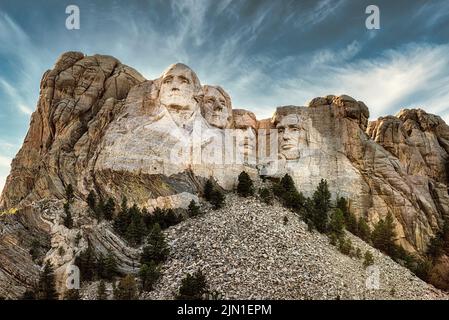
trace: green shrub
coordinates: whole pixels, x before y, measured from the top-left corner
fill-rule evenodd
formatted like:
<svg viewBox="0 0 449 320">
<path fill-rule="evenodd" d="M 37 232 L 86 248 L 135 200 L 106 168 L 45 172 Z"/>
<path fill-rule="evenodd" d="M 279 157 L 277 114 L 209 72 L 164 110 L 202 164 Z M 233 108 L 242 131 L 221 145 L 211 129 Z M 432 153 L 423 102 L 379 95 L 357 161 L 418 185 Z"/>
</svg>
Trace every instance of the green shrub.
<svg viewBox="0 0 449 320">
<path fill-rule="evenodd" d="M 248 174 L 244 171 L 242 171 L 239 175 L 238 179 L 237 192 L 240 196 L 245 197 L 252 196 L 254 193 L 253 182 Z"/>
<path fill-rule="evenodd" d="M 202 300 L 204 295 L 208 293 L 208 285 L 205 277 L 201 271 L 197 271 L 194 275 L 189 274 L 182 280 L 178 295 L 176 297 L 177 300 Z"/>
<path fill-rule="evenodd" d="M 161 276 L 161 272 L 159 267 L 158 267 L 154 261 L 150 261 L 149 264 L 143 264 L 140 269 L 139 272 L 139 276 L 141 280 L 142 286 L 142 290 L 145 291 L 152 291 L 154 287 L 154 285 Z"/>
<path fill-rule="evenodd" d="M 159 225 L 155 224 L 149 234 L 148 239 L 148 245 L 144 247 L 141 256 L 140 262 L 143 264 L 147 264 L 149 265 L 152 261 L 158 264 L 164 262 L 168 257 L 169 249 L 164 236 Z"/>
<path fill-rule="evenodd" d="M 374 258 L 370 251 L 366 251 L 364 255 L 364 258 L 363 265 L 365 268 L 369 266 L 374 264 Z"/>
</svg>

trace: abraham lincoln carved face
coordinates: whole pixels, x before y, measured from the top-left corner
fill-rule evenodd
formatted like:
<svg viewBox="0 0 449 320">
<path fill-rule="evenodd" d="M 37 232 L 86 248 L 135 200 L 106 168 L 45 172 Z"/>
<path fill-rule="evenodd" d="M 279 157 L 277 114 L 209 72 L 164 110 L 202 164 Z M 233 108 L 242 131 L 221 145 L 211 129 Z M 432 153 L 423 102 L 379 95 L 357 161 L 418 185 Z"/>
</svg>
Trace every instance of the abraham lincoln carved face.
<svg viewBox="0 0 449 320">
<path fill-rule="evenodd" d="M 278 131 L 278 135 L 279 153 L 284 156 L 286 160 L 295 160 L 300 158 L 300 153 L 301 147 L 304 147 L 307 143 L 307 137 L 305 129 L 303 127 L 303 119 L 299 115 L 295 114 L 288 114 L 280 117 L 279 122 L 275 125 Z"/>
</svg>

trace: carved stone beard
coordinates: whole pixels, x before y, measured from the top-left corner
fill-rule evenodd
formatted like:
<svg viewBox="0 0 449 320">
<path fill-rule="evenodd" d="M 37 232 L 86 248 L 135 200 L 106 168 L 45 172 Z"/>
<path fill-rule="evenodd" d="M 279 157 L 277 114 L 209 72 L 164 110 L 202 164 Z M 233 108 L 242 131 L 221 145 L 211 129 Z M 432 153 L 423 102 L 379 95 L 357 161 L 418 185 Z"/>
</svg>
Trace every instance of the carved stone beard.
<svg viewBox="0 0 449 320">
<path fill-rule="evenodd" d="M 198 104 L 195 100 L 191 103 L 195 105 L 194 107 L 185 109 L 182 108 L 177 105 L 173 105 L 165 106 L 167 108 L 168 112 L 173 120 L 178 126 L 179 127 L 183 128 L 196 117 L 197 113 L 199 113 L 199 106 Z"/>
</svg>

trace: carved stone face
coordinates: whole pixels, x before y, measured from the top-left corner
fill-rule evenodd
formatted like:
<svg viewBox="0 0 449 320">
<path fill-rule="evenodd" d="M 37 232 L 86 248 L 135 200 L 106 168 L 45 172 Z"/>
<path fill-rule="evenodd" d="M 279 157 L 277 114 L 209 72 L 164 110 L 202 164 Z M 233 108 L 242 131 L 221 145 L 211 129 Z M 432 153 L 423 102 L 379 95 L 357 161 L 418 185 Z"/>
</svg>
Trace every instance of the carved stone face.
<svg viewBox="0 0 449 320">
<path fill-rule="evenodd" d="M 198 79 L 192 70 L 188 67 L 182 64 L 176 64 L 171 66 L 164 72 L 159 93 L 159 99 L 161 104 L 167 107 L 168 111 L 174 116 L 175 120 L 185 119 L 192 115 L 198 108 L 198 104 L 195 98 L 201 90 L 201 87 Z"/>
<path fill-rule="evenodd" d="M 256 149 L 257 143 L 256 136 L 256 132 L 254 128 L 249 127 L 245 129 L 236 129 L 235 133 L 237 137 L 237 150 L 241 156 L 248 157 L 254 157 L 256 154 Z"/>
<path fill-rule="evenodd" d="M 283 116 L 280 121 L 276 126 L 278 130 L 279 146 L 279 153 L 283 155 L 287 160 L 294 160 L 299 159 L 300 155 L 300 148 L 306 146 L 307 142 L 306 132 L 301 123 L 301 118 L 294 114 Z"/>
<path fill-rule="evenodd" d="M 229 128 L 231 123 L 232 117 L 232 108 L 229 97 L 221 88 L 210 86 L 204 86 L 204 96 L 202 108 L 202 113 L 207 122 L 211 125 L 221 129 Z"/>
<path fill-rule="evenodd" d="M 240 155 L 249 158 L 256 156 L 257 146 L 257 136 L 256 131 L 257 123 L 255 115 L 251 112 L 241 109 L 234 109 L 233 112 L 234 125 L 235 129 L 235 134 L 237 138 L 237 146 L 236 144 L 237 151 Z"/>
</svg>

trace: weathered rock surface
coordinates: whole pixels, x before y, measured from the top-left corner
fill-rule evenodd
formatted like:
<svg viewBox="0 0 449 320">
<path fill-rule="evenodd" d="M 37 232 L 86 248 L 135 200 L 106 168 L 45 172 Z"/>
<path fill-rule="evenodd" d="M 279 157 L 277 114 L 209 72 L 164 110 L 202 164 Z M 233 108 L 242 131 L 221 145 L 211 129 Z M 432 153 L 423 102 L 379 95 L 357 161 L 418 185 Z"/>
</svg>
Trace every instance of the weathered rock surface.
<svg viewBox="0 0 449 320">
<path fill-rule="evenodd" d="M 37 279 L 38 268 L 28 253 L 33 238 L 46 239 L 50 247 L 45 250 L 44 258 L 55 262 L 61 286 L 64 270 L 88 241 L 101 251 L 111 250 L 117 257 L 123 270 L 132 271 L 137 254 L 107 225 L 98 224 L 83 211 L 83 202 L 91 189 L 103 198 L 111 196 L 119 203 L 123 197 L 151 211 L 156 207 L 186 207 L 191 200 L 197 200 L 207 179 L 212 176 L 223 189 L 232 190 L 236 185 L 238 174 L 245 169 L 253 179 L 260 174 L 278 177 L 290 172 L 301 192 L 310 196 L 321 179 L 326 179 L 334 198 L 341 196 L 348 198 L 352 211 L 372 225 L 392 212 L 396 223 L 397 242 L 410 252 L 424 253 L 430 240 L 442 227 L 444 218 L 449 214 L 448 174 L 449 146 L 449 127 L 438 117 L 419 110 L 403 110 L 396 116 L 390 116 L 368 123 L 369 111 L 365 104 L 346 95 L 319 97 L 312 100 L 307 107 L 293 106 L 278 107 L 272 119 L 258 121 L 252 112 L 240 109 L 233 109 L 229 95 L 221 87 L 202 85 L 193 70 L 182 64 L 173 64 L 157 79 L 147 80 L 133 69 L 108 56 L 89 56 L 76 52 L 67 52 L 60 57 L 52 70 L 47 71 L 42 78 L 40 97 L 23 145 L 13 161 L 11 171 L 0 199 L 0 209 L 18 208 L 20 213 L 0 219 L 0 253 L 0 288 L 6 288 L 0 295 L 18 296 Z M 74 187 L 76 200 L 76 230 L 68 230 L 60 224 L 65 188 L 70 184 Z M 440 283 L 449 279 L 447 259 L 443 256 L 433 275 Z M 76 246 L 74 240 L 79 231 L 83 237 Z M 15 272 L 12 265 L 18 266 Z"/>
</svg>

